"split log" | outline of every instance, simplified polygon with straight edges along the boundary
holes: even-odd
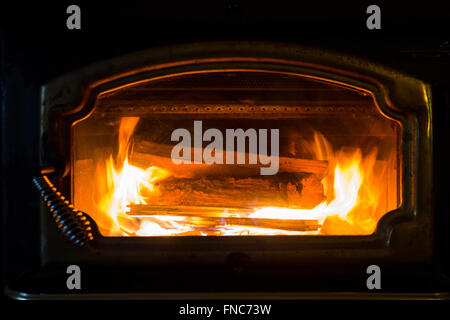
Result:
[[[245,176],[260,175],[260,167],[264,167],[267,165],[255,164],[248,164],[248,160],[245,164],[208,164],[204,163],[180,164],[174,164],[171,159],[171,154],[173,146],[156,143],[148,141],[140,140],[135,143],[134,150],[131,156],[131,161],[143,167],[156,166],[167,170],[177,177],[193,177],[213,175],[232,176]],[[291,157],[279,157],[279,173],[285,172],[298,173],[313,173],[322,178],[328,168],[328,162],[319,160],[302,159]],[[194,148],[192,148],[192,155],[191,159],[193,159]],[[245,156],[247,160],[249,156],[247,152]]]
[[[290,231],[312,231],[317,230],[320,226],[317,220],[311,219],[273,219],[261,218],[239,217],[232,216],[228,213],[217,213],[221,208],[184,207],[174,208],[160,206],[156,207],[145,205],[131,205],[129,215],[138,216],[141,218],[159,215],[178,217],[182,216],[186,218],[184,222],[177,221],[177,223],[184,224],[193,225],[197,228],[205,228],[211,230],[218,227],[227,226],[236,226],[253,227],[279,229]],[[232,208],[231,211],[239,211],[243,209]],[[207,212],[203,210],[211,210],[211,212]],[[215,215],[208,215],[211,213]]]
[[[272,206],[286,207],[295,206],[306,208],[312,208],[325,200],[322,184],[316,176],[311,174],[281,174],[276,176],[258,176],[245,178],[215,177],[185,178],[180,179],[173,177],[166,178],[156,183],[157,192],[153,192],[144,195],[148,198],[148,203],[152,204],[170,206],[190,206],[233,207],[245,207],[250,208]]]
[[[248,218],[222,217],[188,217],[187,222],[193,224],[197,227],[204,228],[213,228],[221,226],[236,226],[253,227],[277,229],[289,231],[313,231],[318,230],[320,226],[317,220],[271,219]]]
[[[250,214],[254,212],[254,208],[242,207],[229,207],[207,206],[183,206],[159,205],[152,204],[148,205],[140,204],[128,204],[128,210],[127,215],[167,215],[190,216],[223,216],[234,217],[237,215]]]

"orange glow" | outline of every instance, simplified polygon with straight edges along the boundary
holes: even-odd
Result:
[[[322,230],[322,232],[327,232],[343,234],[370,234],[375,230],[379,217],[373,214],[376,208],[376,196],[373,194],[360,192],[362,186],[368,187],[371,183],[366,173],[372,171],[376,156],[375,152],[363,160],[359,148],[351,156],[347,157],[342,154],[337,156],[335,169],[333,174],[323,179],[322,182],[324,186],[331,185],[331,181],[334,180],[332,191],[334,197],[321,203],[312,209],[303,209],[272,207],[266,207],[257,210],[249,216],[255,218],[284,219],[317,219],[322,226],[326,225],[330,219],[340,221],[330,230]],[[361,206],[368,206],[365,210],[372,211],[372,214],[366,214],[362,220],[359,215],[349,214]]]
[[[175,203],[168,210],[162,209],[151,200],[157,195],[161,196],[159,183],[169,178],[176,178],[170,171],[156,166],[141,168],[129,163],[129,154],[133,151],[132,135],[140,118],[130,117],[121,119],[119,130],[118,152],[115,158],[111,155],[97,167],[95,177],[96,192],[101,195],[94,208],[89,211],[98,225],[101,233],[105,236],[127,236],[224,235],[368,235],[374,232],[380,218],[389,211],[397,207],[397,201],[386,201],[385,179],[394,160],[392,155],[386,160],[377,160],[377,148],[363,155],[362,150],[358,148],[335,151],[330,143],[319,133],[314,133],[314,140],[308,145],[317,160],[327,160],[328,168],[321,182],[325,200],[309,209],[293,205],[288,207],[270,206],[257,206],[243,209],[235,208],[227,208],[193,207],[190,212],[188,207]],[[285,227],[287,223],[314,221],[318,222],[319,228],[297,230]],[[129,211],[131,205],[144,205],[155,213],[134,215]],[[242,221],[255,223],[253,225],[244,225]],[[280,223],[269,226],[272,220]]]
[[[133,218],[125,214],[128,210],[127,206],[131,204],[147,204],[145,193],[149,193],[158,192],[153,183],[166,177],[170,174],[163,169],[151,166],[144,170],[128,163],[128,154],[130,147],[130,139],[139,118],[122,118],[119,130],[119,149],[117,159],[123,159],[123,162],[119,168],[116,168],[112,155],[106,162],[106,181],[99,181],[107,186],[105,194],[101,199],[98,206],[104,218],[113,220],[113,225],[109,227],[111,235],[134,233],[134,230],[129,230],[134,224]],[[142,225],[148,230],[151,222],[148,222]]]

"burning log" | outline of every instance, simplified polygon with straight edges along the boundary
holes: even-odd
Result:
[[[171,154],[173,146],[167,145],[141,140],[136,142],[134,151],[131,157],[131,161],[144,167],[155,166],[168,170],[176,177],[182,177],[215,176],[219,175],[226,176],[251,176],[260,174],[261,164],[234,164],[236,165],[198,163],[188,164],[174,164],[171,160]],[[279,157],[279,173],[287,172],[292,173],[313,173],[322,178],[328,167],[328,161],[304,159],[289,157]],[[247,160],[249,156],[247,152],[245,156]]]
[[[191,216],[197,216],[201,215],[206,216],[227,216],[232,217],[238,215],[254,213],[254,209],[246,207],[231,207],[233,208],[214,206],[178,206],[156,205],[130,204],[126,207],[128,207],[130,211],[126,213],[129,215],[168,215]]]
[[[258,176],[242,178],[224,177],[176,178],[171,176],[154,184],[158,191],[145,195],[150,203],[169,206],[175,205],[192,206],[235,207],[252,207],[275,206],[285,207],[290,206],[300,206],[304,208],[312,208],[325,200],[323,186],[318,178],[311,174],[280,174],[272,177]]]
[[[191,224],[198,228],[203,228],[212,229],[225,226],[239,226],[278,229],[289,231],[312,231],[317,230],[321,227],[317,220],[312,219],[308,220],[292,219],[277,219],[255,218],[235,216],[230,212],[235,212],[236,216],[238,211],[241,214],[246,212],[250,214],[253,210],[246,208],[231,208],[227,209],[218,207],[202,207],[196,206],[190,207],[186,206],[172,207],[145,205],[130,205],[130,210],[127,214],[132,216],[147,217],[161,216],[170,217],[185,217],[183,224]],[[224,212],[226,209],[228,212]]]

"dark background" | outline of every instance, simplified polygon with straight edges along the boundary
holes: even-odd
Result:
[[[1,195],[2,225],[2,289],[9,280],[38,265],[39,243],[38,216],[39,199],[31,184],[32,173],[38,163],[39,120],[39,89],[41,85],[58,76],[85,65],[138,50],[165,45],[222,40],[257,40],[295,43],[326,48],[367,58],[413,75],[433,85],[435,152],[435,185],[437,225],[449,227],[448,195],[449,191],[449,177],[450,85],[450,1],[290,1],[211,1],[156,1],[134,2],[64,1],[51,3],[43,1],[28,3],[20,1],[1,1],[0,11],[1,168],[2,172]],[[66,25],[66,9],[71,3],[81,6],[81,30],[67,30]],[[381,7],[381,30],[367,30],[366,25],[366,7],[374,3]],[[436,237],[440,245],[438,249],[442,256],[437,263],[448,268],[449,234],[438,231]],[[288,303],[286,308],[298,309],[296,303]]]

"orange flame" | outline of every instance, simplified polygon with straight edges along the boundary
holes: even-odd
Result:
[[[355,225],[360,232],[363,227],[363,234],[371,234],[375,229],[378,219],[374,216],[364,220],[364,222],[359,220],[357,215],[348,215],[359,205],[369,200],[373,207],[376,203],[375,199],[362,197],[360,191],[362,186],[369,183],[366,179],[365,172],[372,170],[374,162],[376,158],[376,152],[373,152],[367,159],[362,160],[361,152],[358,148],[350,158],[341,155],[337,160],[337,164],[334,170],[334,174],[321,180],[324,187],[330,184],[330,180],[334,180],[333,188],[330,189],[334,192],[332,201],[327,200],[323,202],[311,209],[300,209],[290,208],[268,207],[262,208],[249,215],[253,218],[292,219],[317,219],[321,225],[326,225],[328,219],[333,219],[340,221],[338,229],[335,226],[331,233],[348,233],[353,234]]]
[[[131,137],[139,118],[135,117],[129,118],[122,118],[119,129],[119,149],[117,157],[118,160],[123,159],[123,163],[119,169],[114,165],[114,161],[111,155],[106,162],[106,182],[107,190],[99,203],[99,207],[101,211],[112,219],[115,224],[109,228],[109,234],[122,234],[122,231],[127,231],[126,225],[132,224],[132,218],[126,215],[128,210],[127,206],[131,204],[147,204],[145,193],[158,192],[154,185],[158,181],[165,178],[170,175],[168,171],[157,167],[152,166],[144,170],[128,163],[128,155],[130,148],[130,141]]]
[[[322,180],[326,200],[311,209],[292,207],[270,207],[254,208],[255,212],[238,214],[236,216],[257,219],[317,220],[321,226],[320,231],[295,231],[274,229],[266,227],[231,225],[217,225],[214,232],[215,235],[281,235],[318,234],[332,235],[353,234],[366,235],[374,232],[380,217],[397,206],[397,202],[384,200],[384,205],[379,205],[384,196],[383,182],[386,178],[388,164],[394,160],[389,160],[375,170],[377,162],[377,149],[365,156],[362,155],[362,150],[357,148],[351,152],[340,151],[336,153],[322,134],[315,133],[313,143],[307,146],[314,155],[315,159],[328,161],[329,171]],[[166,170],[153,166],[143,169],[130,164],[128,158],[132,146],[131,139],[139,118],[130,118],[122,118],[119,129],[119,149],[115,162],[111,155],[100,169],[103,173],[97,182],[104,190],[99,193],[103,195],[97,205],[98,209],[101,213],[94,217],[102,233],[107,236],[168,236],[180,234],[188,234],[205,235],[210,234],[198,228],[185,216],[156,215],[142,216],[128,215],[130,204],[148,204],[149,197],[159,191],[156,183],[172,175]]]

